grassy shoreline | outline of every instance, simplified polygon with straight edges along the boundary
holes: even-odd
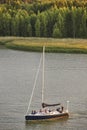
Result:
[[[87,54],[87,39],[61,39],[45,38],[34,38],[30,37],[32,38],[16,37],[0,37],[0,45],[3,45],[7,47],[8,48],[17,50],[28,51],[33,51],[40,52],[42,51],[42,47],[45,46],[46,46],[46,52],[53,52],[57,53],[55,52],[62,53],[83,53]]]

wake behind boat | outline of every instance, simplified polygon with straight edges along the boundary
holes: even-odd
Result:
[[[50,104],[44,103],[44,57],[45,47],[43,47],[43,58],[42,56],[43,60],[43,69],[42,84],[42,106],[40,110],[36,111],[37,110],[32,110],[32,112],[28,114],[30,107],[34,91],[36,84],[37,79],[39,72],[39,71],[41,64],[41,58],[40,61],[39,65],[36,75],[34,85],[31,95],[31,97],[29,103],[27,112],[25,116],[25,120],[28,121],[40,121],[38,120],[43,121],[50,120],[64,118],[69,116],[68,107],[69,101],[67,101],[67,109],[64,108],[62,104],[61,106],[61,103],[54,104]]]

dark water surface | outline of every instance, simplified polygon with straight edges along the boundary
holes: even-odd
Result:
[[[26,124],[25,121],[24,116],[27,110],[29,100],[32,89],[34,82],[35,75],[37,70],[41,54],[42,53],[34,53],[9,50],[10,49],[0,49],[0,130],[53,130],[87,130],[87,55],[83,54],[70,54],[46,53],[45,76],[45,101],[49,103],[57,103],[62,102],[66,107],[66,101],[68,100],[70,101],[70,105],[69,109],[70,111],[70,115],[69,119],[40,123],[34,123]],[[31,109],[35,108],[35,109],[39,108],[41,100],[41,69],[39,74],[38,81],[35,92],[31,107]]]

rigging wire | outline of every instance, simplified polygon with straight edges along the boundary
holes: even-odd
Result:
[[[42,53],[41,55],[39,65],[36,73],[34,85],[32,91],[29,102],[27,111],[26,112],[26,116],[28,114],[30,107],[33,96],[36,85],[37,80],[40,69],[42,58]]]

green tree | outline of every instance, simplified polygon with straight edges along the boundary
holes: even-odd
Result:
[[[77,38],[81,38],[82,36],[82,21],[83,11],[81,7],[79,7],[76,11],[76,17],[75,21],[77,22],[75,24],[76,28],[75,26],[76,32],[76,36]]]
[[[85,8],[84,10],[83,13],[84,11],[82,18],[82,29],[83,31],[82,36],[83,38],[87,38],[87,12]]]
[[[32,37],[32,27],[30,23],[28,23],[27,28],[27,36]]]
[[[3,27],[0,27],[1,29],[1,35],[3,36],[7,36],[5,35],[10,36],[10,24],[11,16],[7,13],[5,13],[1,15],[1,22],[0,26],[1,26]]]
[[[47,19],[45,13],[46,12],[42,13],[39,13],[38,15],[40,22],[40,36],[43,37],[47,37]]]
[[[69,37],[72,38],[73,36],[73,25],[72,14],[71,10],[68,9],[68,10],[65,17],[64,24],[65,37]]]
[[[53,33],[53,37],[56,38],[61,38],[62,36],[61,32],[57,24],[57,22],[54,26]]]
[[[73,38],[77,37],[76,36],[76,7],[72,7],[72,15],[73,27],[72,25],[73,29]]]
[[[37,17],[36,14],[32,14],[30,17],[30,23],[32,27],[32,36],[35,37],[35,25]]]
[[[54,13],[55,12],[51,10],[46,12],[47,24],[47,35],[48,37],[52,37],[53,33],[53,29],[55,22]]]
[[[38,17],[35,24],[35,31],[36,37],[40,37],[40,21]]]
[[[0,11],[0,36],[3,36],[3,15]]]
[[[26,29],[27,31],[27,21],[28,13],[24,10],[18,10],[18,11],[15,17],[16,21],[17,30],[16,33],[18,36],[26,36],[27,34]]]

